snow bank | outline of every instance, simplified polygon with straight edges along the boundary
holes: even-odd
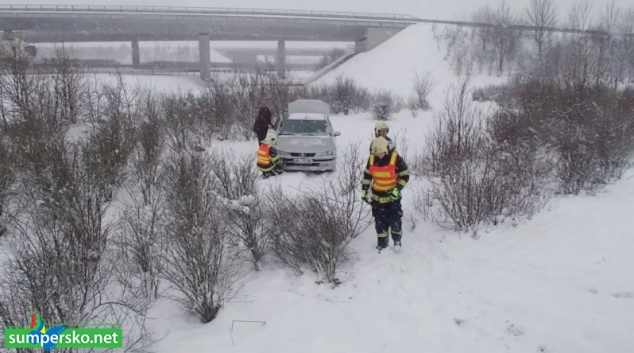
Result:
[[[311,85],[330,84],[334,82],[337,76],[342,75],[354,79],[358,84],[371,90],[387,89],[406,98],[412,93],[415,73],[421,74],[431,72],[434,80],[437,84],[429,99],[433,107],[438,107],[439,101],[444,97],[449,86],[456,83],[457,79],[448,62],[444,58],[444,46],[438,44],[434,37],[431,24],[417,24],[406,28],[369,52],[362,53],[357,55],[312,83]],[[477,75],[473,78],[472,85],[477,86],[506,81],[508,77],[499,77],[484,75]],[[440,31],[441,25],[436,31]]]

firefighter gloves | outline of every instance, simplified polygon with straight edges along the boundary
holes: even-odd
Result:
[[[389,196],[390,200],[395,201],[399,199],[400,197],[400,190],[398,188],[394,188],[390,194]]]

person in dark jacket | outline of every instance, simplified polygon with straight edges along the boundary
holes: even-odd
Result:
[[[262,144],[265,139],[269,129],[273,127],[272,122],[272,115],[270,110],[266,107],[261,107],[259,111],[252,130],[257,136],[259,144]]]
[[[363,177],[361,197],[366,202],[368,197],[368,190],[372,188],[370,199],[378,240],[377,247],[379,251],[388,247],[390,233],[395,246],[401,246],[402,236],[402,221],[403,213],[401,203],[401,193],[409,180],[408,166],[402,157],[395,151],[389,152],[389,142],[381,135],[374,140],[371,147],[372,151],[365,169]]]

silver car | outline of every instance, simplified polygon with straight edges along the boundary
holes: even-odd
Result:
[[[278,130],[278,135],[276,147],[279,155],[283,162],[281,167],[285,170],[294,171],[313,171],[317,172],[326,171],[336,171],[337,149],[335,137],[340,136],[340,132],[334,130],[330,121],[328,114],[320,113],[313,113],[299,112],[297,113],[291,113],[288,118],[284,121]]]

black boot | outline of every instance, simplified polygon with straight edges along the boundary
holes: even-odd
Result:
[[[395,246],[399,246],[399,248],[402,244],[401,243],[402,235],[399,233],[392,233],[392,238],[394,245]]]
[[[387,236],[383,237],[378,237],[378,243],[377,248],[380,252],[383,249],[387,248],[389,245],[389,237]]]

